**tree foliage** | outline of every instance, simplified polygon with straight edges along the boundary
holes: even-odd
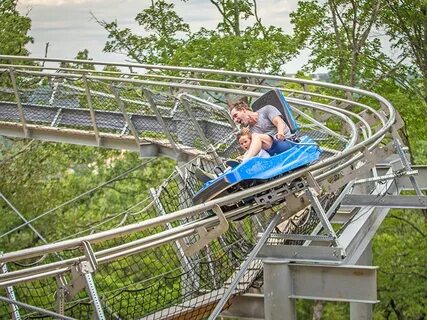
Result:
[[[427,292],[426,288],[427,280],[426,268],[427,264],[427,256],[424,254],[427,250],[427,231],[424,217],[420,211],[408,210],[395,210],[389,214],[382,227],[376,236],[373,249],[374,251],[374,264],[380,265],[378,285],[379,298],[381,301],[376,308],[376,318],[381,319],[424,319],[427,315]]]
[[[31,27],[31,21],[27,16],[23,16],[16,10],[17,0],[4,0],[0,2],[0,54],[5,55],[28,55],[28,50],[24,47],[29,43],[33,41],[32,37],[28,36],[27,34]]]
[[[282,29],[274,26],[265,26],[262,22],[257,13],[256,1],[240,0],[211,0],[210,2],[221,15],[221,21],[219,21],[215,30],[203,28],[195,32],[191,32],[188,24],[175,13],[173,3],[167,4],[165,0],[153,0],[150,7],[137,14],[135,20],[148,36],[140,36],[135,34],[129,29],[120,29],[116,21],[108,23],[104,21],[97,21],[110,33],[104,51],[125,54],[137,62],[144,63],[158,63],[185,66],[213,68],[223,68],[228,70],[249,71],[282,72],[282,65],[297,54],[299,45],[298,39],[285,34]],[[243,22],[249,26],[243,27]]]
[[[414,77],[411,89],[420,96],[427,104],[427,2],[424,0],[402,0],[398,1],[392,0],[384,0],[384,10],[380,10],[380,18],[378,23],[386,32],[391,41],[392,48],[399,50],[402,59],[409,59],[411,65],[409,66],[410,76]]]

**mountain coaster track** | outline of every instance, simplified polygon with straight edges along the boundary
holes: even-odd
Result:
[[[68,239],[47,238],[47,244],[5,253],[0,258],[3,268],[0,284],[9,300],[21,303],[19,307],[11,301],[0,306],[1,317],[27,318],[43,316],[34,306],[53,313],[58,317],[113,319],[200,319],[210,314],[214,317],[240,294],[262,287],[263,260],[277,255],[298,262],[321,262],[338,266],[356,263],[375,233],[375,227],[386,216],[375,214],[377,200],[401,192],[392,182],[408,176],[420,203],[424,198],[406,156],[397,131],[402,125],[401,119],[388,101],[375,93],[330,83],[261,74],[179,67],[4,56],[0,57],[0,135],[137,151],[143,157],[168,156],[179,161],[175,172],[157,188],[151,190],[151,197],[139,205],[141,209],[118,219],[116,228],[102,221],[85,230],[71,230]],[[303,133],[314,139],[324,152],[318,162],[262,184],[196,205],[191,200],[202,185],[194,176],[196,166],[210,171],[225,160],[238,154],[234,133],[237,129],[227,112],[226,102],[242,96],[250,102],[273,88],[278,88],[286,95]],[[36,217],[0,235],[0,239],[15,237],[18,231],[39,225],[56,211]],[[330,223],[343,201],[347,201],[347,220],[337,233]],[[345,199],[363,184],[366,194],[377,197],[361,206]],[[375,166],[395,152],[400,165],[390,164],[385,175],[378,175]],[[106,66],[114,66],[116,71],[101,71]],[[376,275],[368,268],[367,281]],[[377,300],[369,293],[369,301]],[[253,197],[250,203],[241,200]],[[77,232],[83,236],[72,237]]]

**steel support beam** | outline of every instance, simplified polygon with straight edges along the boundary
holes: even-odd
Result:
[[[89,111],[90,109],[90,114],[94,132],[96,140],[98,146],[101,146],[101,140],[99,135],[99,131],[97,126],[96,115],[94,108],[93,108],[91,96],[89,85],[85,73],[84,75],[83,73],[82,78],[84,84],[86,97],[88,105]]]
[[[144,139],[138,147],[133,136],[123,136],[106,133],[100,133],[100,138],[102,141],[102,147],[123,150],[127,150],[135,152],[139,152],[142,157],[154,157],[163,155],[176,160],[178,157],[184,161],[188,161],[203,153],[195,149],[180,150],[179,155],[172,148],[169,143],[157,143],[148,139]],[[71,144],[99,147],[95,136],[94,132],[61,128],[45,127],[31,124],[27,124],[27,128],[31,131],[31,138],[44,141],[70,143]],[[0,135],[22,138],[26,138],[22,130],[22,125],[18,123],[10,123],[0,122]]]
[[[368,266],[350,266],[344,265],[340,266],[307,264],[295,264],[291,263],[287,260],[276,260],[266,259],[264,262],[264,295],[265,319],[288,319],[292,320],[296,319],[295,304],[295,299],[304,299],[333,301],[354,302],[366,304],[372,304],[377,303],[376,280],[376,267]]]
[[[290,297],[293,295],[293,284],[291,271],[289,261],[285,261],[263,260],[264,276],[264,311],[266,320],[275,320],[279,319],[296,320],[296,315],[295,300]]]
[[[427,196],[423,196],[381,195],[350,194],[345,196],[341,204],[342,207],[372,207],[393,208],[416,209],[427,209]]]
[[[372,319],[372,304],[367,303],[363,303],[351,302],[350,305],[350,320],[367,320]],[[357,262],[358,265],[372,265],[372,246],[370,242],[364,252]]]
[[[389,211],[389,208],[376,208],[373,206],[371,207],[363,208],[356,214],[348,225],[341,234],[339,238],[347,253],[347,257],[344,259],[344,263],[351,265],[356,264],[360,257],[368,246],[379,227]],[[396,190],[396,186],[392,181],[388,181],[381,185],[377,185],[375,193],[380,194],[396,194],[400,191]]]
[[[312,261],[316,260],[325,261],[329,261],[338,263],[342,260],[341,255],[341,249],[339,248],[323,246],[310,246],[288,245],[285,246],[281,245],[265,245],[258,254],[258,258],[262,258],[267,259],[267,258],[278,259],[288,259],[294,261],[304,261],[308,260]]]
[[[10,70],[9,68],[9,73],[12,85],[16,100],[19,115],[22,126],[23,132],[25,138],[28,138],[30,133],[28,129],[27,125],[23,108],[21,102],[17,85],[16,76],[15,71],[11,68]]]

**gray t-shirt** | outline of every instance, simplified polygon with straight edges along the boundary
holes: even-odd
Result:
[[[267,134],[273,137],[277,134],[277,127],[273,124],[272,120],[277,116],[282,116],[279,110],[275,107],[271,105],[267,105],[263,107],[256,111],[258,114],[258,122],[254,125],[249,127],[250,132],[253,133]],[[290,131],[287,125],[285,123],[286,127],[285,132],[286,137]]]

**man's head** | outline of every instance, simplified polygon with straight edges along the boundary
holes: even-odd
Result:
[[[239,124],[246,126],[252,123],[250,115],[252,112],[246,102],[242,101],[236,101],[238,102],[233,102],[229,104],[229,109],[232,120],[236,123]]]

